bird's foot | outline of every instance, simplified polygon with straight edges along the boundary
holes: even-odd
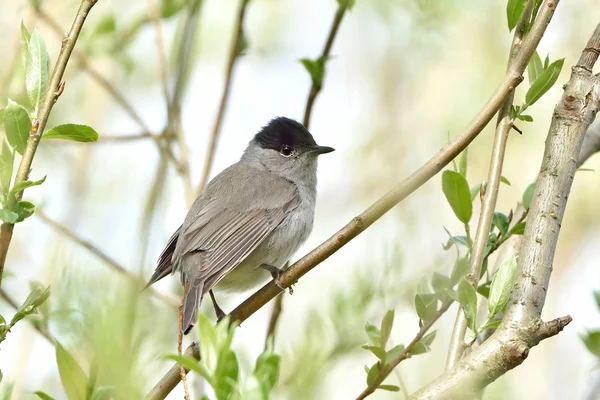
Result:
[[[217,303],[212,290],[209,291],[209,292],[213,305],[215,313],[217,319],[217,323],[219,323],[226,315],[226,313],[221,309]]]
[[[285,287],[283,285],[280,280],[280,276],[284,271],[283,269],[270,265],[266,264],[262,264],[261,267],[262,268],[270,272],[274,282],[276,286],[280,288],[283,291],[285,291]],[[290,294],[292,294],[293,290],[291,286],[290,285],[289,290]]]

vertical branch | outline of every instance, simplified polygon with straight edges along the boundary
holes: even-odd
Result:
[[[339,1],[339,5],[334,17],[327,39],[320,58],[326,63],[327,59],[330,55],[331,50],[340,25],[347,9],[347,5],[345,1]],[[320,92],[322,87],[322,84],[313,80],[307,100],[303,121],[303,125],[308,128],[314,103],[317,96]]]
[[[214,123],[207,150],[203,169],[197,193],[204,189],[210,175],[216,149],[217,142],[219,137],[227,106],[232,83],[233,72],[236,62],[242,51],[243,37],[243,24],[247,6],[250,0],[240,0],[240,4],[234,29],[234,33],[227,64],[225,81],[217,115]]]
[[[50,80],[43,104],[37,117],[33,120],[31,130],[21,160],[16,176],[15,183],[16,184],[27,180],[35,154],[45,127],[54,104],[57,100],[64,87],[62,80],[66,67],[74,48],[84,23],[92,8],[96,4],[97,0],[82,0],[74,21],[70,30],[67,35],[63,38],[62,46]],[[2,280],[2,276],[9,247],[11,242],[14,225],[12,224],[3,223],[0,229],[0,285]],[[23,194],[23,190],[16,194],[16,200],[20,200]]]
[[[469,272],[466,279],[476,288],[480,278],[481,269],[485,254],[487,242],[496,205],[508,137],[512,127],[512,121],[510,113],[514,95],[514,91],[507,98],[499,111],[485,193],[470,259]],[[446,369],[452,368],[458,361],[462,355],[465,347],[464,343],[467,326],[467,322],[462,307],[459,307],[451,337],[446,365]],[[529,0],[516,27],[509,55],[507,71],[513,68],[514,61],[521,48],[526,26],[530,19],[533,8],[533,0]]]

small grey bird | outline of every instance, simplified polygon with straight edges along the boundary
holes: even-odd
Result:
[[[313,226],[317,181],[317,156],[334,151],[332,147],[318,146],[309,131],[296,121],[282,117],[271,120],[250,142],[240,160],[223,171],[212,180],[193,204],[182,225],[173,235],[159,258],[156,269],[149,282],[148,286],[168,275],[180,270],[182,283],[187,289],[184,300],[182,330],[186,335],[195,323],[197,310],[204,295],[209,291],[218,319],[225,315],[216,302],[212,289],[218,284],[218,288],[233,291],[246,290],[265,282],[271,276],[280,287],[278,279],[282,268],[309,236]]]

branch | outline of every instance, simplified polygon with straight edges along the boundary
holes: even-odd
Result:
[[[270,338],[275,336],[278,320],[282,312],[283,307],[282,302],[283,304],[283,294],[275,298],[274,306],[272,312],[269,322],[265,339],[265,348],[267,348]]]
[[[62,90],[58,89],[65,83],[62,80],[67,64],[72,53],[76,42],[86,18],[97,0],[82,0],[79,9],[69,32],[63,39],[62,46],[50,80],[43,104],[37,117],[33,120],[31,130],[21,160],[15,179],[15,185],[28,179],[32,163],[51,111]],[[0,229],[0,285],[7,255],[11,241],[14,225],[12,224],[3,223]],[[23,192],[22,190],[15,195],[17,202],[22,198]]]
[[[347,1],[338,1],[339,5],[337,10],[328,36],[322,53],[320,58],[326,61],[330,54],[333,44],[335,38],[344,15],[347,9]],[[311,88],[309,92],[304,115],[303,124],[306,128],[308,128],[315,99],[320,92],[323,84],[318,84],[313,79]]]
[[[552,270],[552,265],[562,219],[576,168],[576,164],[585,132],[600,106],[600,79],[590,72],[600,52],[600,23],[587,45],[577,65],[572,68],[572,73],[561,100],[556,106],[546,141],[545,152],[536,185],[520,252],[512,296],[501,324],[493,335],[452,369],[412,396],[413,399],[460,398],[485,386],[524,361],[530,350],[542,340],[557,334],[572,320],[569,316],[556,319],[550,322],[544,322],[540,319]]]
[[[280,282],[284,288],[289,287],[312,269],[344,246],[439,172],[472,142],[489,122],[500,108],[507,97],[523,80],[522,75],[548,24],[552,13],[547,11],[549,7],[543,7],[531,32],[524,42],[521,50],[515,60],[514,68],[507,72],[499,86],[487,102],[459,136],[452,142],[446,145],[432,158],[410,176],[391,190],[361,214],[353,219],[346,225],[323,243],[294,264],[280,276]],[[230,321],[242,322],[280,293],[282,289],[270,281],[230,313]],[[173,389],[165,390],[159,390],[155,387],[147,397],[149,399],[162,399]],[[175,372],[169,371],[162,380],[179,381],[178,368],[174,368]]]
[[[92,79],[96,81],[123,109],[130,117],[134,121],[138,124],[144,134],[153,140],[157,147],[161,155],[165,155],[174,165],[179,172],[182,168],[170,148],[162,144],[159,136],[154,135],[133,107],[117,89],[117,88],[96,70],[92,65],[85,53],[76,50],[72,52],[78,65],[88,73]],[[42,8],[36,9],[36,15],[43,21],[48,24],[53,31],[60,37],[62,37],[62,29],[58,23],[48,14]],[[95,2],[98,0],[86,0]]]
[[[213,126],[213,130],[209,140],[203,169],[200,182],[198,188],[198,192],[202,191],[206,185],[211,171],[217,144],[225,114],[228,102],[232,82],[233,70],[237,60],[241,54],[242,50],[243,34],[243,23],[246,10],[249,0],[240,0],[240,4],[235,25],[234,32],[233,41],[231,45],[227,65],[225,82],[216,119]]]
[[[466,278],[475,289],[480,279],[480,274],[485,255],[492,219],[496,206],[507,142],[512,126],[512,120],[510,113],[514,96],[514,92],[508,96],[498,114],[498,120],[496,128],[485,193],[470,258],[469,272]],[[467,321],[461,306],[459,307],[451,337],[446,365],[446,369],[452,368],[462,356],[465,346],[464,341],[467,328]],[[516,27],[512,44],[510,49],[507,70],[511,69],[515,57],[519,53],[525,32],[526,25],[530,20],[533,7],[533,0],[529,0],[525,9],[522,14]]]
[[[589,158],[594,154],[600,150],[600,121],[597,121],[591,125],[587,131],[582,144],[582,149],[578,158],[577,168],[581,167],[585,162]]]
[[[123,266],[99,249],[89,241],[80,237],[69,229],[69,228],[48,217],[41,209],[37,209],[35,215],[57,232],[68,239],[76,243],[97,257],[119,273],[134,281],[145,283],[141,278],[131,272]],[[179,301],[171,296],[166,295],[158,291],[152,287],[148,287],[146,290],[151,294],[165,302],[167,304],[173,306],[179,306]]]
[[[434,324],[449,308],[453,303],[453,299],[443,304],[433,319],[422,325],[422,326],[417,334],[413,339],[406,347],[402,353],[394,359],[390,361],[384,366],[380,366],[380,369],[377,375],[373,381],[355,400],[362,400],[374,392],[383,382],[400,362],[412,356],[411,353],[412,349],[427,333]]]

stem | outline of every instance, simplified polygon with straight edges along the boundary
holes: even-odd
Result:
[[[205,161],[200,181],[197,192],[202,191],[207,184],[211,171],[216,149],[217,142],[219,137],[227,106],[232,83],[233,70],[237,60],[241,54],[241,48],[243,37],[243,24],[246,10],[249,0],[240,0],[240,4],[234,29],[233,41],[231,45],[227,64],[225,81],[218,111],[213,127],[212,133],[210,137],[205,157]]]
[[[37,116],[32,123],[32,127],[21,160],[15,179],[15,184],[25,181],[28,179],[32,163],[51,111],[61,92],[60,88],[62,80],[66,67],[84,23],[92,7],[96,4],[97,0],[82,0],[79,9],[69,32],[63,39],[62,46],[49,83],[44,102]],[[3,223],[0,229],[0,283],[1,285],[3,272],[8,251],[11,242],[14,225],[12,224]],[[16,194],[16,201],[22,199],[23,190]]]
[[[479,281],[483,260],[486,255],[485,251],[497,200],[501,178],[502,170],[508,137],[511,131],[512,123],[510,112],[514,95],[514,91],[506,99],[502,107],[499,111],[492,153],[483,203],[471,253],[469,271],[466,278],[472,286],[476,288]],[[446,365],[446,369],[450,369],[456,364],[463,354],[465,337],[467,326],[466,318],[462,308],[458,308],[457,314],[450,342]],[[512,69],[514,61],[520,50],[525,30],[525,25],[529,21],[533,7],[533,0],[529,0],[525,9],[516,27],[514,36],[510,51],[507,72]]]

